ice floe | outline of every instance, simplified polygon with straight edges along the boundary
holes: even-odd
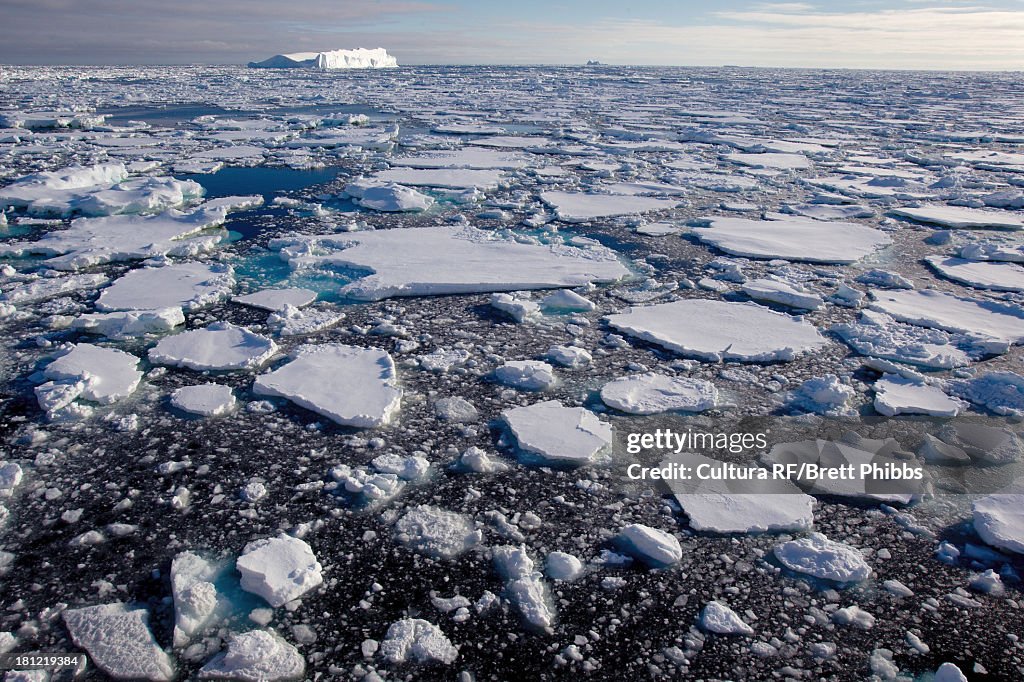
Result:
[[[814,497],[799,492],[794,485],[792,493],[681,493],[674,496],[689,519],[690,527],[698,531],[716,533],[756,533],[807,530],[813,525]]]
[[[273,340],[227,322],[215,322],[203,329],[191,330],[161,339],[148,353],[149,360],[154,363],[181,367],[199,371],[213,370],[220,371],[258,368],[267,362],[278,350],[277,345]]]
[[[156,310],[139,310],[84,314],[74,319],[71,324],[72,329],[103,336],[115,340],[123,340],[155,334],[166,333],[185,323],[185,317],[180,307],[169,307]]]
[[[103,671],[115,679],[143,679],[158,682],[168,682],[175,677],[174,665],[166,652],[161,649],[151,633],[148,621],[148,612],[143,609],[131,609],[120,602],[65,610],[62,614],[73,643],[87,651],[92,662]]]
[[[641,524],[630,524],[623,528],[616,538],[618,544],[626,553],[654,567],[665,567],[679,562],[684,554],[677,538],[665,531]]]
[[[48,381],[36,387],[35,392],[40,406],[52,418],[59,416],[78,399],[101,404],[110,404],[126,398],[139,386],[143,375],[138,368],[138,358],[121,350],[103,347],[85,343],[78,343],[64,351],[45,367],[42,374]],[[78,409],[77,414],[84,414]]]
[[[434,203],[434,199],[415,190],[393,182],[357,181],[347,184],[344,191],[361,207],[383,212],[418,212],[427,210]]]
[[[217,679],[240,680],[247,682],[272,682],[280,680],[293,680],[302,678],[305,671],[305,660],[301,653],[292,645],[273,632],[261,630],[233,634],[227,644],[226,650],[216,655],[199,670],[199,679]]]
[[[626,413],[644,415],[672,411],[701,412],[715,407],[718,399],[718,391],[712,383],[704,380],[682,377],[673,377],[656,373],[638,375],[619,378],[605,384],[600,391],[602,401],[609,406]]]
[[[872,291],[871,308],[888,314],[897,320],[921,326],[935,328],[950,332],[983,335],[1004,343],[1017,344],[1024,342],[1024,314],[1019,307],[988,301],[961,297],[933,290],[904,290],[900,291]]]
[[[541,200],[554,209],[559,220],[572,223],[586,222],[598,218],[639,214],[656,211],[664,211],[674,208],[679,204],[679,200],[617,194],[597,194],[550,191],[541,193]]]
[[[989,545],[1014,552],[1018,554],[1024,554],[1024,483],[1018,481],[1006,491],[990,495],[975,501],[973,505],[973,524],[976,532]]]
[[[171,395],[170,404],[177,409],[196,415],[208,417],[218,417],[229,413],[234,410],[237,404],[233,391],[229,386],[218,384],[204,384],[193,386],[186,386],[175,390]]]
[[[317,293],[311,290],[303,288],[285,288],[281,289],[265,289],[249,294],[233,297],[231,301],[249,306],[271,311],[279,311],[289,305],[297,308],[301,308],[313,302],[317,298]]]
[[[688,299],[673,302],[633,308],[627,312],[611,315],[606,319],[612,327],[637,338],[659,345],[683,355],[709,361],[734,360],[753,362],[788,361],[804,353],[826,346],[828,342],[814,326],[753,303],[739,303],[716,300]]]
[[[965,229],[988,228],[1016,230],[1024,230],[1024,218],[1011,212],[986,210],[955,206],[932,205],[915,208],[898,208],[890,211],[895,215],[906,217],[919,222],[936,224],[955,229]]]
[[[527,360],[523,361],[508,361],[494,370],[494,377],[497,382],[511,387],[529,391],[542,391],[555,385],[557,380],[552,366],[542,361]]]
[[[733,255],[766,259],[778,258],[799,261],[822,263],[851,264],[892,243],[891,239],[882,231],[856,223],[823,221],[780,215],[775,220],[752,220],[741,218],[715,217],[699,219],[707,226],[694,228],[691,233],[699,239]]]
[[[974,261],[961,258],[949,258],[932,256],[925,259],[928,264],[944,277],[975,288],[992,290],[1017,292],[1024,291],[1024,267],[1016,263],[993,261]]]
[[[552,400],[504,411],[501,416],[515,438],[520,451],[549,464],[578,465],[591,462],[612,444],[612,425],[602,421],[591,411],[577,407],[566,407],[556,400]]]
[[[857,549],[843,543],[835,542],[820,533],[812,533],[807,537],[782,543],[776,546],[773,551],[775,557],[787,568],[796,572],[806,574],[816,578],[829,580],[839,583],[854,583],[864,581],[872,575],[871,567]]]
[[[458,650],[437,626],[423,619],[406,618],[390,624],[385,638],[380,644],[380,652],[390,663],[399,664],[408,662],[425,663],[435,661],[446,665],[454,662],[458,656]]]
[[[229,265],[188,262],[158,267],[148,267],[130,271],[104,289],[96,303],[97,309],[103,311],[136,310],[151,310],[172,307],[179,307],[186,311],[193,311],[224,300],[229,296],[235,284],[234,272]]]
[[[718,601],[712,601],[707,603],[701,611],[699,619],[701,627],[705,630],[714,634],[737,635],[753,635],[754,631],[735,611],[728,606]]]
[[[823,306],[824,302],[821,297],[809,289],[800,285],[769,278],[760,278],[745,282],[742,286],[742,291],[755,300],[770,302],[798,309],[817,310]]]
[[[426,505],[422,505],[408,510],[395,524],[395,534],[399,542],[413,550],[430,557],[442,559],[452,559],[481,544],[483,537],[482,531],[476,530],[469,517]]]
[[[874,404],[875,410],[886,416],[894,416],[902,414],[922,414],[934,416],[952,417],[958,415],[965,405],[963,402],[947,395],[939,388],[928,384],[920,380],[909,379],[901,376],[886,374],[874,384],[875,395]]]
[[[403,390],[397,386],[397,376],[393,360],[386,351],[337,344],[301,345],[290,353],[291,360],[280,368],[257,377],[253,385],[253,392],[258,395],[284,397],[302,407],[327,417],[342,425],[364,428],[380,426],[389,422],[399,408]],[[350,387],[340,392],[336,387]]]
[[[265,599],[271,606],[279,607],[298,598],[319,586],[323,581],[322,568],[309,545],[301,539],[282,534],[276,537],[257,540],[246,545],[236,562],[236,567],[241,575],[241,588]]]
[[[177,555],[172,561],[170,578],[175,609],[175,621],[173,635],[174,647],[184,647],[191,639],[210,623],[218,604],[218,594],[214,583],[220,571],[217,565],[193,552],[186,551]]]

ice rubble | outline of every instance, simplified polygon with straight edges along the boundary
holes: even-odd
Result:
[[[396,538],[402,544],[420,553],[433,558],[444,559],[453,559],[482,543],[483,535],[481,531],[475,529],[471,520],[467,516],[425,505],[421,505],[407,511],[395,525]]]
[[[898,208],[890,211],[895,215],[909,218],[920,222],[936,224],[955,229],[966,229],[989,228],[1015,230],[1024,230],[1024,218],[1011,212],[986,210],[955,206],[934,205],[915,208]]]
[[[750,636],[754,634],[754,630],[730,607],[718,601],[711,601],[706,604],[699,615],[700,626],[707,631],[715,634],[742,635]]]
[[[804,353],[826,346],[828,342],[812,325],[753,303],[740,303],[717,300],[689,299],[634,308],[626,312],[608,316],[607,321],[613,327],[635,337],[667,348],[683,355],[709,361],[734,360],[753,362],[788,361]]]
[[[191,330],[163,338],[147,352],[151,363],[168,365],[200,371],[212,370],[219,371],[259,368],[278,352],[277,344],[273,340],[227,322],[215,322],[203,329]]]
[[[380,653],[391,663],[399,664],[408,662],[427,663],[435,661],[445,664],[452,664],[458,656],[458,650],[437,626],[423,619],[406,618],[390,624],[385,638],[380,645]]]
[[[171,395],[170,404],[177,409],[196,415],[208,417],[218,417],[229,413],[235,409],[237,403],[233,391],[229,386],[218,384],[202,384],[204,385],[185,386],[175,390]]]
[[[939,388],[928,384],[920,380],[909,379],[901,376],[886,374],[874,384],[875,395],[874,404],[875,410],[886,416],[894,416],[902,414],[922,414],[934,416],[952,417],[957,415],[965,405],[962,401],[949,397]]]
[[[305,659],[295,647],[271,631],[256,630],[233,634],[228,642],[226,650],[213,657],[199,672],[199,679],[217,679],[240,680],[247,682],[275,682],[281,680],[293,680],[302,678],[305,672]]]
[[[302,310],[290,304],[285,304],[283,308],[269,315],[267,319],[267,326],[272,329],[281,337],[309,335],[334,326],[346,317],[345,313],[339,312],[333,309],[319,310]]]
[[[189,312],[220,302],[228,297],[235,285],[234,273],[230,266],[192,262],[131,270],[102,291],[95,308],[102,311],[151,310],[177,306]]]
[[[541,200],[554,209],[559,220],[572,223],[586,222],[598,218],[628,215],[667,210],[675,207],[679,204],[679,200],[617,194],[602,194],[576,193],[556,191],[541,192]]]
[[[63,277],[42,277],[9,287],[5,287],[1,299],[10,303],[19,305],[39,302],[59,296],[82,290],[97,289],[106,285],[109,280],[105,274],[88,274],[74,275]]]
[[[891,239],[880,230],[855,223],[821,221],[779,214],[772,220],[752,220],[740,218],[718,217],[700,218],[707,227],[695,227],[691,233],[701,240],[733,255],[766,259],[780,258],[789,260],[822,263],[851,264],[892,243]]]
[[[396,58],[386,52],[386,48],[355,48],[316,52],[306,52],[279,54],[262,61],[248,63],[249,68],[306,68],[322,70],[378,68],[393,68],[398,66]]]
[[[36,241],[16,242],[0,246],[0,255],[23,257],[33,253],[50,257],[44,263],[50,267],[62,270],[76,270],[116,261],[139,260],[163,256],[194,256],[208,252],[226,239],[227,231],[207,232],[211,228],[222,225],[231,211],[262,204],[262,197],[233,197],[209,201],[188,213],[171,210],[155,216],[121,215],[75,219],[67,229],[51,231]]]
[[[78,343],[65,350],[45,367],[42,373],[47,382],[36,387],[35,392],[39,405],[52,419],[59,416],[78,399],[101,404],[111,404],[129,396],[140,384],[143,374],[137,368],[139,360],[133,355],[117,349],[107,348],[86,343]]]
[[[830,540],[821,533],[813,533],[806,537],[781,543],[772,550],[776,558],[787,568],[796,572],[840,583],[854,583],[863,581],[870,577],[872,572],[871,568],[858,550],[848,545]]]
[[[215,564],[190,551],[184,551],[172,560],[170,578],[175,611],[175,621],[173,635],[174,647],[184,647],[191,639],[210,623],[217,607],[218,597],[214,582],[221,570]]]
[[[1019,307],[983,300],[965,298],[933,290],[918,291],[914,290],[886,291],[871,291],[872,299],[871,308],[888,314],[897,320],[925,327],[935,328],[950,332],[987,336],[1002,343],[1015,344],[1024,343],[1024,314]]]
[[[232,297],[232,301],[240,304],[275,312],[283,309],[287,306],[293,306],[300,309],[316,300],[317,293],[311,290],[303,288],[284,288],[282,289],[263,289],[250,294]]]
[[[924,260],[941,275],[949,279],[975,288],[1001,291],[1024,292],[1024,267],[1012,262],[986,261],[974,261],[961,258],[932,256]]]
[[[542,574],[534,569],[534,563],[527,553],[525,546],[518,547],[507,545],[493,548],[492,555],[496,570],[505,582],[505,594],[513,603],[527,625],[533,628],[542,629],[550,628],[557,618],[549,588],[542,578]]]
[[[309,545],[301,539],[282,534],[274,538],[265,538],[247,544],[236,561],[236,567],[241,575],[241,588],[263,597],[272,607],[279,607],[302,596],[323,583],[322,568]]]
[[[656,373],[645,374],[618,378],[607,383],[602,387],[600,393],[602,401],[608,406],[629,414],[645,415],[671,411],[700,412],[714,408],[718,399],[718,391],[712,383],[704,380],[682,377],[673,377]]]
[[[158,646],[149,628],[147,611],[143,609],[132,609],[121,603],[108,604],[65,610],[62,615],[73,642],[87,651],[92,662],[114,679],[143,679],[158,682],[168,682],[175,677],[174,667],[168,654]]]
[[[525,243],[469,227],[426,227],[397,230],[383,230],[334,235],[298,236],[272,240],[270,244],[293,269],[313,267],[346,267],[366,269],[373,273],[344,286],[340,292],[360,300],[377,300],[393,296],[437,295],[581,286],[593,282],[612,282],[628,276],[629,272],[612,250],[593,244],[575,246]]]
[[[555,399],[505,411],[500,415],[516,439],[519,449],[528,455],[536,457],[549,464],[578,465],[592,461],[612,444],[612,427],[598,418],[593,412],[579,407],[565,407]]]
[[[59,171],[42,171],[22,178],[0,189],[0,205],[9,205],[26,208],[32,214],[66,215],[70,213],[74,204],[88,196],[93,192],[109,188],[128,178],[128,171],[123,163],[113,162],[88,167],[72,166]]]
[[[950,383],[952,392],[974,403],[985,407],[1000,415],[1009,416],[1024,416],[1024,376],[1011,372],[990,372],[967,380],[956,380]]]
[[[619,546],[628,554],[654,567],[666,567],[679,562],[682,558],[683,552],[678,540],[672,535],[662,530],[641,524],[629,524],[622,529],[616,539]]]
[[[253,392],[258,395],[284,397],[302,407],[327,417],[342,425],[366,428],[379,426],[388,423],[398,410],[403,390],[397,386],[397,376],[393,360],[386,351],[337,344],[301,345],[290,353],[291,360],[280,368],[257,377],[253,385]],[[351,387],[340,392],[337,387]]]

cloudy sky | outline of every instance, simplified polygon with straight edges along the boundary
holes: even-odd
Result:
[[[0,48],[0,64],[113,64],[242,63],[284,52],[384,46],[403,64],[572,64],[595,58],[610,64],[721,65],[936,69],[1024,69],[1024,0],[991,0],[985,3],[950,0],[859,0],[779,3],[721,0],[715,2],[683,0],[363,0],[204,0],[0,0],[0,18],[4,27]]]

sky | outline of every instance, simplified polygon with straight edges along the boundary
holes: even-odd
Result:
[[[578,64],[592,59],[615,65],[743,66],[902,69],[1024,70],[1024,0],[861,0],[802,2],[651,0],[640,2],[601,0],[290,0],[0,0],[0,64],[240,64],[287,52],[384,47],[403,64]]]

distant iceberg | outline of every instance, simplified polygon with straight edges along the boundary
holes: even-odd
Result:
[[[252,68],[305,68],[325,70],[334,69],[373,68],[390,68],[398,66],[396,58],[388,54],[384,48],[369,49],[359,48],[352,50],[337,50],[322,52],[305,52],[276,55],[266,60],[258,62],[251,62],[247,65]]]

